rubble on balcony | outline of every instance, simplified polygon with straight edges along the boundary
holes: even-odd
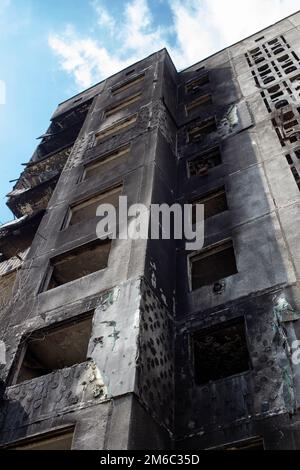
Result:
[[[40,185],[28,189],[23,191],[17,191],[14,195],[14,191],[8,195],[9,198],[7,202],[7,205],[11,210],[15,216],[19,218],[25,215],[32,215],[37,212],[46,209],[50,200],[59,178],[59,174],[53,178],[40,184]]]
[[[89,100],[81,105],[52,120],[51,124],[46,133],[39,137],[41,141],[34,154],[31,161],[35,162],[44,158],[50,154],[61,151],[64,147],[73,145],[78,136],[93,100]]]
[[[7,194],[8,200],[7,204],[14,214],[18,217],[32,213],[37,210],[46,208],[52,194],[53,190],[71,152],[73,146],[68,146],[58,152],[51,154],[42,160],[34,163],[29,163],[11,192]]]
[[[32,214],[39,210],[46,209],[60,175],[70,155],[74,143],[78,136],[90,107],[92,103],[92,99],[76,107],[53,120],[46,133],[39,138],[43,139],[15,185],[12,191],[7,195],[8,199],[7,204],[17,218]]]

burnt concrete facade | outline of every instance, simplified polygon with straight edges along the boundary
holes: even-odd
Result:
[[[192,449],[230,448],[300,449],[300,367],[294,359],[296,342],[300,337],[300,263],[298,251],[300,208],[300,12],[275,25],[183,71],[177,72],[166,50],[158,52],[59,105],[37,149],[8,198],[8,204],[18,220],[0,227],[0,287],[1,291],[0,330],[6,349],[6,363],[1,366],[0,445],[5,448],[59,447],[77,449]],[[96,234],[97,218],[92,201],[112,201],[116,194],[127,195],[129,204],[204,202],[206,214],[204,249],[197,253],[186,252],[184,240],[112,240],[110,244],[99,242]]]

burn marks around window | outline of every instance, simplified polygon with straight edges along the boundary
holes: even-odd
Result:
[[[192,217],[192,221],[194,225],[196,222],[196,205],[204,205],[204,216],[206,220],[214,216],[224,212],[228,210],[228,205],[227,200],[226,191],[224,186],[213,190],[208,193],[197,198],[189,202],[193,205]]]
[[[277,111],[273,113],[272,123],[282,147],[284,147],[288,144],[293,144],[297,143],[300,139],[300,107],[296,107],[291,105],[287,105],[282,107]]]
[[[227,278],[238,273],[237,265],[233,243],[232,239],[227,239],[215,245],[210,246],[193,255],[188,258],[189,264],[189,269],[190,285],[192,292],[206,286],[212,286],[214,290],[216,289],[218,284]]]
[[[102,270],[106,268],[108,264],[108,260],[111,247],[111,240],[96,240],[66,252],[51,259],[46,275],[41,288],[41,292],[51,290],[63,285],[91,274]]]
[[[210,83],[210,79],[209,74],[208,72],[204,70],[200,70],[199,76],[187,82],[185,86],[185,93],[188,95],[195,95],[202,91],[203,87],[209,84]]]
[[[243,100],[221,108],[216,109],[216,114],[205,119],[198,118],[194,120],[179,132],[179,141],[180,145],[189,144],[189,145],[194,144],[216,145],[216,142],[223,139],[240,132],[252,126],[253,126],[253,121],[247,102]]]
[[[244,318],[243,317],[209,328],[193,332],[191,336],[194,370],[194,378],[196,385],[201,386],[210,382],[224,379],[247,372],[251,369],[251,365],[247,342],[246,328]]]
[[[37,330],[27,335],[22,339],[14,366],[11,375],[12,384],[17,384],[40,377],[61,369],[85,362],[87,359],[88,346],[92,330],[92,326],[93,312],[89,312],[78,317],[74,317],[66,322],[56,324],[46,329]]]
[[[210,170],[222,164],[222,158],[220,149],[218,146],[210,149],[204,152],[197,154],[187,161],[187,170],[189,178],[198,176],[199,177],[203,176],[207,176]]]

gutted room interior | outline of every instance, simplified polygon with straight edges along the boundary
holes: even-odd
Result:
[[[48,154],[56,153],[67,146],[69,146],[74,143],[82,127],[94,99],[90,99],[84,103],[80,104],[71,110],[58,116],[52,120],[51,124],[47,131],[44,135],[40,136],[41,142],[33,156],[32,160],[35,161],[45,158]]]
[[[208,85],[209,83],[209,75],[207,72],[203,72],[200,77],[187,82],[185,89],[187,94],[195,94],[199,92],[204,85]]]
[[[93,311],[65,323],[58,324],[51,328],[44,330],[36,331],[27,335],[22,339],[18,354],[18,359],[13,372],[12,384],[16,384],[52,373],[57,370],[69,367],[85,362],[87,358],[87,350],[92,330]]]
[[[137,114],[135,114],[123,119],[121,119],[111,126],[106,127],[96,133],[96,139],[97,143],[99,143],[108,138],[118,134],[122,132],[124,132],[130,128],[134,125],[137,119]]]
[[[105,117],[108,118],[115,115],[116,114],[120,111],[124,109],[126,109],[130,106],[140,101],[142,96],[142,93],[136,93],[117,103],[112,106],[109,107],[105,112]]]
[[[95,272],[105,269],[108,264],[108,260],[111,247],[111,240],[102,241],[97,239],[97,240],[84,245],[69,251],[50,260],[50,265],[45,280],[43,284],[42,291],[50,290],[86,276]]]
[[[194,360],[195,381],[197,385],[203,385],[211,381],[215,381],[236,375],[250,370],[251,367],[246,337],[245,324],[244,319],[240,318],[231,322],[219,325],[210,329],[195,332],[192,336],[192,340]]]
[[[121,82],[113,87],[112,86],[111,93],[115,96],[116,96],[139,84],[142,85],[143,82],[145,78],[145,73],[141,73],[143,74],[139,74],[136,76]]]
[[[232,240],[228,240],[207,248],[201,252],[190,257],[191,286],[193,291],[205,286],[211,285],[219,281],[235,274],[238,272]]]
[[[63,228],[65,229],[70,226],[90,220],[95,218],[98,206],[105,204],[110,204],[117,209],[119,204],[119,198],[122,194],[123,186],[121,185],[117,185],[112,188],[108,189],[104,192],[73,205],[70,208]]]
[[[199,97],[186,105],[186,112],[187,116],[198,108],[200,108],[206,105],[212,104],[212,97],[210,94],[206,94]]]
[[[191,177],[199,176],[203,176],[207,175],[210,170],[222,164],[221,153],[219,147],[215,147],[201,154],[196,156],[192,159],[187,161],[188,169],[188,176]]]
[[[128,158],[130,151],[130,145],[126,145],[121,147],[118,149],[102,156],[98,159],[94,160],[88,164],[84,168],[84,172],[81,181],[87,180],[91,178],[95,179],[102,176],[106,172],[111,171],[115,168],[121,163],[126,163],[126,159]]]
[[[196,205],[204,205],[204,214],[205,220],[213,216],[224,212],[228,210],[228,207],[225,187],[223,186],[208,193],[192,201],[193,208],[192,217],[192,221],[194,225],[196,222]]]
[[[217,130],[217,127],[215,118],[211,118],[204,121],[197,123],[194,125],[189,129],[187,138],[189,143],[194,143],[200,140],[205,136]]]

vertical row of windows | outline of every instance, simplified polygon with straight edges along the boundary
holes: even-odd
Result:
[[[10,383],[14,385],[49,374],[54,371],[85,362],[87,358],[88,348],[92,330],[93,312],[89,312],[42,330],[35,331],[22,339],[10,377]],[[106,268],[111,248],[111,239],[101,240],[97,239],[51,258],[40,292],[48,291]],[[107,189],[75,203],[68,208],[61,230],[65,230],[79,224],[84,224],[96,217],[99,205],[110,204],[117,208],[123,185],[119,183]],[[117,148],[86,164],[78,183],[94,179],[98,179],[108,172],[112,172],[129,154],[131,146],[127,144]],[[11,446],[16,449],[71,449],[73,430],[65,430],[52,432],[44,436],[38,436]],[[96,142],[100,143],[106,139],[126,130],[135,124],[137,117],[137,113],[120,120],[100,130],[96,135]],[[128,97],[120,100],[103,111],[105,119],[112,118],[121,111],[139,102],[142,95],[140,90]],[[111,89],[112,96],[118,98],[126,91],[138,84],[141,86],[144,80],[144,73],[137,76],[132,76],[134,70],[128,72],[124,81]]]
[[[217,246],[211,246],[189,258],[190,286],[193,291],[205,286],[213,285],[223,279],[237,273],[237,268],[232,240],[222,242]],[[208,176],[211,170],[222,164],[222,158],[220,149],[217,145],[203,152],[199,152],[187,161],[187,173],[189,178]],[[204,214],[205,220],[222,213],[228,210],[228,205],[225,186],[216,188],[196,199],[190,201],[193,205],[193,223],[195,223],[196,206],[199,204],[204,204]],[[193,94],[200,95],[186,105],[186,110],[187,114],[194,109],[202,105],[206,105],[211,102],[211,95],[201,93],[202,87],[209,83],[209,74],[202,71],[201,76],[188,82],[185,87],[186,95]],[[209,135],[217,130],[217,126],[215,116],[203,121],[198,121],[190,126],[187,131],[187,144],[196,144],[201,141],[203,137]]]
[[[248,349],[244,317],[207,329],[193,332],[190,337],[192,352],[195,384],[199,386],[249,371],[251,367]],[[208,286],[213,286],[213,292],[217,294],[223,291],[224,281],[225,279],[238,273],[233,242],[230,238],[218,243],[207,247],[201,251],[188,256],[190,287],[192,291]],[[218,145],[207,150],[194,154],[187,162],[187,174],[189,179],[207,177],[211,171],[222,164],[222,155]],[[196,222],[196,204],[203,204],[205,221],[228,210],[228,205],[225,185],[214,189],[190,202],[193,204],[193,223]],[[211,94],[201,94],[201,87],[209,82],[208,74],[186,83],[186,94],[200,95],[186,105],[186,114],[188,115],[200,106],[212,103]],[[204,138],[217,130],[216,119],[212,117],[203,121],[197,121],[188,128],[187,135],[187,144],[195,144],[201,142]]]

